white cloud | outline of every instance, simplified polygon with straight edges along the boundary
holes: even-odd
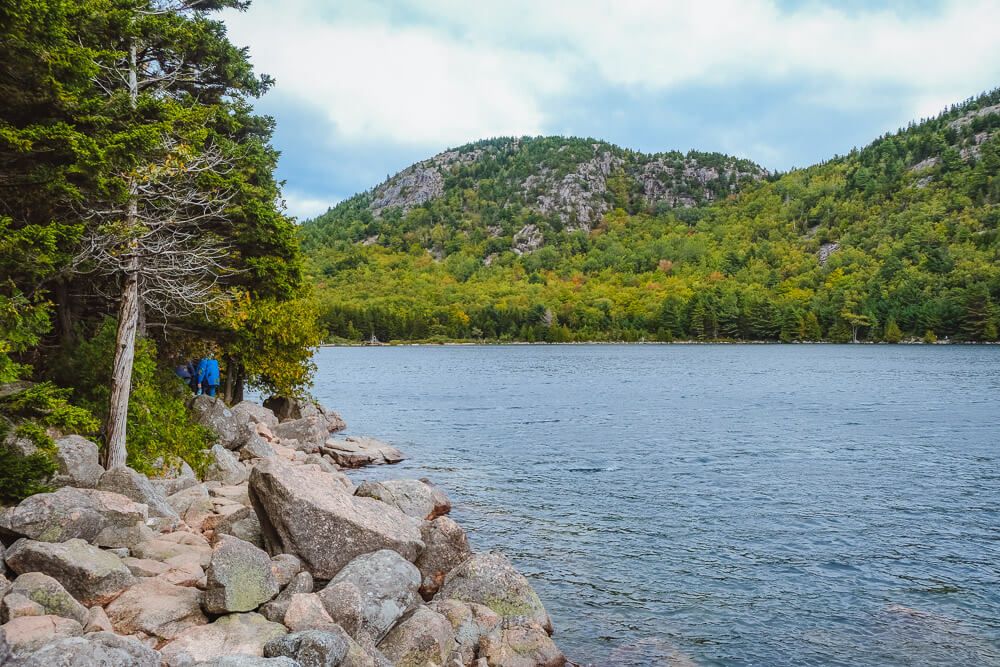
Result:
[[[283,193],[283,197],[285,201],[287,213],[301,220],[311,218],[323,213],[333,206],[340,202],[340,198],[335,198],[331,199],[312,197],[292,189]]]
[[[442,147],[488,136],[543,133],[564,126],[560,115],[571,101],[608,86],[628,89],[634,96],[692,85],[721,86],[749,82],[788,83],[799,88],[798,99],[823,107],[863,110],[890,94],[900,111],[899,122],[932,114],[941,105],[1000,84],[1000,2],[957,0],[935,12],[851,11],[811,2],[796,10],[783,9],[773,0],[662,1],[644,0],[403,0],[329,5],[319,0],[257,0],[247,14],[226,14],[233,41],[249,45],[257,69],[274,75],[283,94],[322,111],[330,126],[316,129],[318,142],[355,143],[380,142]]]

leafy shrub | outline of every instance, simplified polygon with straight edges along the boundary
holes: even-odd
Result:
[[[56,470],[54,459],[55,443],[50,432],[91,434],[97,430],[98,422],[88,410],[72,405],[68,401],[71,390],[59,388],[51,383],[8,385],[13,391],[0,399],[0,447],[0,503],[17,502],[30,495],[50,490],[46,483]],[[25,455],[9,443],[9,438],[29,441],[36,448],[33,453]]]
[[[211,445],[213,434],[206,428],[194,422],[186,404],[191,392],[170,368],[158,365],[155,344],[149,339],[138,339],[136,345],[128,416],[127,435],[128,465],[143,473],[154,474],[182,459],[196,470],[202,469],[206,463],[203,451]],[[104,321],[94,336],[81,342],[62,359],[58,375],[60,382],[74,388],[74,395],[80,404],[88,407],[103,420],[107,417],[117,322],[109,318]]]

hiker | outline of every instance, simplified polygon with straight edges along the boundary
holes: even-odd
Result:
[[[213,358],[203,358],[198,362],[197,371],[197,380],[199,385],[199,389],[198,393],[210,396],[215,398],[220,380],[220,373],[218,361]]]
[[[199,386],[197,375],[197,364],[193,361],[187,361],[175,368],[176,375],[191,389],[193,393],[198,394]]]

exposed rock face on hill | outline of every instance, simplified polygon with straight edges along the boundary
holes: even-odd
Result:
[[[645,154],[591,139],[552,137],[490,139],[449,150],[411,166],[371,190],[348,200],[305,227],[319,233],[329,224],[346,226],[368,220],[394,220],[422,207],[437,208],[445,223],[478,228],[491,238],[513,237],[509,246],[519,254],[531,253],[544,245],[546,234],[555,231],[588,231],[598,226],[606,213],[616,207],[635,212],[699,206],[727,196],[766,177],[767,171],[750,161],[716,153],[680,152]],[[380,239],[367,227],[350,240],[368,245]],[[435,251],[434,239],[424,234],[425,245]],[[431,221],[422,218],[412,221],[418,227]]]
[[[343,420],[318,406],[282,404],[281,418],[265,407],[242,404],[231,410],[199,398],[201,423],[210,424],[227,445],[212,448],[238,475],[201,482],[183,470],[172,480],[150,480],[134,470],[119,467],[101,475],[101,490],[65,486],[52,493],[37,494],[0,513],[0,665],[106,665],[110,667],[162,667],[270,665],[274,667],[562,667],[568,664],[552,639],[548,615],[529,583],[499,554],[473,554],[461,527],[446,516],[452,505],[444,493],[425,480],[365,482],[355,489],[326,445],[312,427],[296,438],[277,436],[283,426],[321,417],[325,436],[343,427]],[[388,463],[386,456],[363,458],[368,450],[388,453],[396,462],[403,456],[387,445],[366,438],[350,465]],[[97,464],[97,447],[83,447],[62,474],[68,480],[83,479],[78,473]]]

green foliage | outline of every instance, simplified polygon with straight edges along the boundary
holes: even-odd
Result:
[[[212,444],[213,436],[209,430],[195,423],[185,404],[191,392],[172,371],[157,363],[155,343],[148,339],[141,339],[137,345],[132,377],[132,389],[128,415],[128,466],[150,475],[182,458],[198,471],[205,466],[204,450]],[[108,318],[93,337],[82,341],[59,360],[57,380],[75,387],[74,397],[79,404],[89,408],[103,419],[108,407],[111,369],[115,342],[116,321]]]
[[[444,195],[406,213],[388,210],[376,217],[367,209],[371,192],[351,199],[303,226],[302,234],[319,300],[321,325],[327,339],[426,340],[432,338],[493,340],[782,340],[878,340],[898,328],[901,337],[921,337],[926,330],[953,341],[997,341],[1000,316],[1000,93],[998,89],[829,162],[777,176],[707,205],[684,209],[637,209],[627,172],[615,172],[609,179],[611,198],[629,210],[612,210],[590,231],[568,231],[527,211],[509,185],[546,169],[559,176],[588,154],[589,140],[542,138],[525,143],[530,148],[511,151],[502,139],[455,149],[461,153],[489,147],[491,156],[463,163],[445,181]],[[540,225],[546,241],[540,250],[519,255],[512,251],[513,234],[527,223]],[[552,321],[538,322],[536,312],[552,312]]]
[[[16,502],[31,494],[49,490],[45,483],[57,469],[54,460],[55,443],[49,432],[92,434],[97,428],[97,421],[87,410],[68,404],[70,390],[58,388],[48,382],[36,384],[28,383],[6,385],[5,394],[0,400],[0,502]],[[7,438],[29,442],[30,446],[23,447],[27,452],[9,442]]]
[[[886,326],[884,336],[885,341],[892,344],[899,343],[902,339],[903,335],[901,330],[895,320],[896,319],[890,319]]]

